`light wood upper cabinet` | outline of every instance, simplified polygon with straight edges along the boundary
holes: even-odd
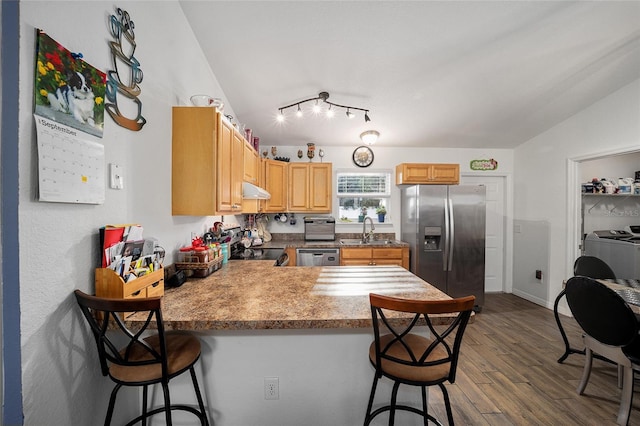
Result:
[[[217,210],[216,202],[217,182],[216,164],[218,160],[217,145],[217,136],[221,123],[220,114],[216,112],[215,108],[207,107],[202,108],[194,107],[174,107],[172,119],[172,215],[214,215]]]
[[[243,137],[212,107],[173,107],[172,123],[172,214],[200,216],[236,213],[241,213],[242,201],[243,151]]]
[[[332,198],[332,165],[329,163],[289,163],[289,184],[288,211],[293,212],[308,212],[327,213],[331,212]]]
[[[249,142],[245,140],[243,146],[244,144],[244,155],[243,180],[258,186],[259,182],[260,159],[258,153]]]
[[[269,192],[272,197],[268,200],[264,200],[262,211],[265,212],[275,213],[287,211],[288,168],[288,163],[276,160],[264,159],[262,164],[264,173],[264,189]]]
[[[396,185],[407,184],[459,184],[459,164],[418,163],[403,163],[396,166]]]
[[[244,143],[244,153],[243,158],[244,162],[243,173],[243,181],[251,183],[260,187],[263,184],[261,176],[261,164],[259,155],[252,145],[245,140]],[[252,199],[242,199],[242,213],[261,213],[264,202],[262,200]]]

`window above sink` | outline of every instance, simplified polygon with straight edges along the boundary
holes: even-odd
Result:
[[[336,177],[337,186],[336,193],[338,204],[337,223],[362,223],[365,217],[370,217],[375,224],[384,223],[389,223],[390,217],[388,213],[391,207],[391,170],[386,170],[367,172],[337,172]],[[384,214],[379,215],[382,211]]]

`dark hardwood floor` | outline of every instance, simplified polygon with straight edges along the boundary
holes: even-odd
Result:
[[[595,358],[590,380],[584,395],[580,396],[576,391],[582,372],[584,355],[572,354],[560,365],[557,360],[565,350],[552,311],[510,294],[488,294],[482,311],[469,326],[464,337],[456,384],[447,385],[454,412],[454,422],[460,425],[615,425],[621,391],[617,386],[617,367]],[[431,388],[429,395],[430,412],[447,424],[441,392],[436,388]],[[573,347],[582,348],[580,331],[573,318],[560,316]],[[640,425],[640,387],[636,378],[633,408],[628,425]]]

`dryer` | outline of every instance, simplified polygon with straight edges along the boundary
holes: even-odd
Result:
[[[639,227],[633,226],[626,230],[610,230],[594,231],[586,236],[584,243],[584,254],[600,258],[610,266],[618,279],[640,279],[640,236],[635,234]]]

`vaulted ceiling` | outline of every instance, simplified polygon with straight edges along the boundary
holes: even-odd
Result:
[[[225,94],[211,93],[215,98],[223,95],[232,106],[237,120],[250,128],[266,145],[299,145],[311,142],[326,146],[359,145],[359,133],[373,128],[381,133],[378,145],[469,148],[512,148],[541,133],[640,77],[640,1],[470,1],[184,1],[180,4]],[[303,118],[294,117],[295,108],[287,110],[285,123],[275,121],[279,108],[317,95],[327,90],[333,103],[368,109],[371,121],[366,123],[360,110],[352,120],[339,108],[332,119],[306,111]]]

